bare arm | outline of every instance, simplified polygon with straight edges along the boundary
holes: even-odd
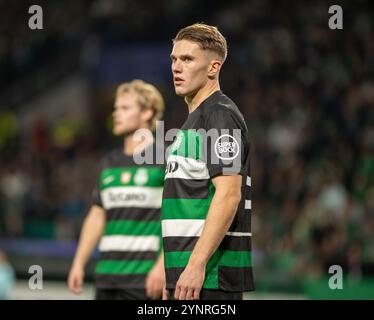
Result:
[[[162,297],[162,291],[165,285],[165,277],[164,262],[164,258],[163,251],[158,258],[155,264],[151,270],[148,274],[146,280],[146,292],[147,296],[153,299],[158,299]]]
[[[241,198],[241,188],[242,178],[239,174],[232,176],[218,176],[212,179],[214,185],[216,189],[210,206],[202,233],[193,250],[188,263],[185,269],[178,280],[175,292],[175,299],[198,299],[204,281],[206,264],[223,239],[231,224],[235,215],[239,203]]]
[[[105,213],[104,209],[98,206],[92,206],[87,216],[84,221],[82,229],[78,246],[72,265],[69,275],[68,282],[69,289],[74,293],[80,293],[82,289],[84,274],[84,269],[87,262],[102,235],[106,222]]]

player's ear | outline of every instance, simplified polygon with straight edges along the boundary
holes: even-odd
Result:
[[[213,79],[217,77],[222,65],[222,62],[219,60],[216,59],[211,61],[208,72],[208,77],[212,79]]]
[[[147,108],[143,110],[141,114],[141,117],[144,122],[149,122],[151,121],[154,114],[154,110],[150,108]]]

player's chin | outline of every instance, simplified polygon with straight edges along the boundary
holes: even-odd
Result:
[[[112,133],[113,131],[113,135],[116,136],[121,136],[125,134],[126,134],[127,130],[123,129],[125,128],[118,127],[114,127]]]
[[[186,94],[185,90],[183,90],[183,89],[179,87],[175,87],[175,93],[179,96],[185,96]]]

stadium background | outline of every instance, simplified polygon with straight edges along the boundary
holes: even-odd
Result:
[[[76,298],[68,293],[65,282],[83,219],[90,205],[91,192],[97,173],[97,164],[103,153],[122,142],[111,135],[111,113],[114,89],[119,82],[139,78],[155,83],[166,99],[165,128],[179,128],[188,114],[183,99],[174,96],[170,70],[171,39],[181,27],[199,21],[218,26],[229,41],[229,54],[220,77],[222,89],[237,103],[247,122],[251,136],[254,266],[257,291],[246,298],[337,299],[353,298],[374,299],[374,3],[370,1],[278,1],[260,0],[220,2],[216,1],[178,0],[141,1],[101,0],[60,1],[0,1],[0,252],[0,290],[4,291],[13,271],[16,279],[8,297],[14,299],[47,299]],[[344,30],[328,29],[328,7],[334,4],[342,5],[344,13]],[[335,264],[342,266],[344,274],[344,290],[330,290],[328,286],[328,267]],[[44,29],[31,31],[28,27],[28,9],[33,3],[43,7]],[[43,267],[44,290],[28,290],[28,267],[35,264]],[[87,270],[88,289],[80,299],[91,298],[93,260]]]

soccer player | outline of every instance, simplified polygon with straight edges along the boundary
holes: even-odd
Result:
[[[168,151],[161,217],[165,268],[166,272],[166,287],[163,293],[163,299],[199,299],[203,300],[217,299],[230,300],[242,299],[243,293],[254,289],[252,272],[250,218],[251,212],[250,191],[251,179],[249,175],[249,142],[248,131],[243,117],[235,103],[220,90],[219,73],[227,55],[227,45],[225,39],[216,27],[203,24],[195,24],[181,29],[173,40],[173,46],[171,55],[173,80],[176,94],[183,97],[188,106],[189,115]]]
[[[113,115],[114,124],[113,133],[118,136],[124,136],[124,145],[120,148],[111,152],[103,158],[98,184],[94,191],[93,204],[84,222],[76,254],[74,258],[68,279],[69,290],[77,294],[81,292],[84,278],[84,269],[87,261],[99,241],[100,257],[95,270],[96,299],[114,300],[119,299],[161,299],[165,279],[163,263],[160,212],[165,171],[164,165],[152,164],[137,165],[133,155],[151,150],[148,154],[155,154],[162,151],[157,147],[152,134],[144,135],[144,139],[138,143],[133,139],[135,132],[139,129],[148,129],[153,131],[164,110],[164,101],[158,90],[152,85],[138,79],[128,83],[121,84],[117,89]]]

